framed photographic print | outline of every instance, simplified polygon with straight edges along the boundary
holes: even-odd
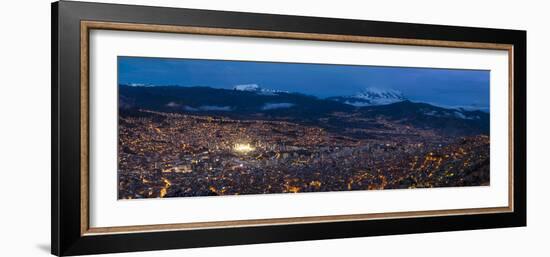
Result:
[[[526,226],[526,95],[526,31],[291,16],[61,1],[52,4],[52,253],[56,256],[353,237],[522,226]]]

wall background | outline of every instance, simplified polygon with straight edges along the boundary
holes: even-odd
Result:
[[[544,24],[550,22],[545,1],[483,1],[391,0],[370,2],[346,0],[332,1],[294,0],[261,1],[235,0],[231,1],[177,0],[106,0],[97,2],[112,2],[237,11],[346,18],[469,26],[522,29],[528,32],[528,228],[518,228],[422,234],[270,244],[120,254],[115,256],[238,256],[259,256],[304,255],[337,256],[354,253],[375,255],[388,254],[395,256],[440,256],[523,255],[544,256],[550,252],[547,247],[550,211],[547,198],[550,194],[550,174],[547,165],[547,148],[550,144],[548,133],[550,126],[548,114],[550,93],[547,75],[547,61],[550,57],[550,33]],[[49,255],[50,216],[50,0],[27,0],[23,1],[11,1],[4,4],[0,18],[3,33],[0,42],[0,175],[0,197],[2,205],[0,213],[0,237],[2,241],[0,252],[2,256],[45,256]]]

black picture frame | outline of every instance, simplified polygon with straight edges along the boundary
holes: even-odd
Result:
[[[52,200],[51,217],[51,253],[58,256],[216,246],[325,239],[464,230],[526,226],[526,31],[417,24],[264,14],[171,8],[61,1],[52,4],[52,79],[51,83],[52,97],[52,131],[51,196]],[[81,235],[81,184],[80,163],[81,135],[80,111],[81,24],[82,20],[131,23],[274,31],[414,39],[509,44],[513,45],[513,167],[513,194],[514,208],[512,212],[394,219],[382,219],[283,225],[238,227],[171,231],[119,233],[113,234]]]

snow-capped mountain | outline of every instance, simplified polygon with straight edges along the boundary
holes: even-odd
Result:
[[[131,83],[129,84],[128,85],[128,86],[133,87],[152,87],[155,85],[140,83]]]
[[[276,90],[263,88],[261,87],[257,84],[244,84],[240,85],[237,85],[233,87],[233,89],[239,91],[254,92],[258,94],[267,95],[275,95],[279,93],[289,93],[286,91]]]
[[[233,87],[234,90],[243,91],[250,91],[252,92],[257,91],[261,89],[259,85],[255,84],[243,84],[241,85],[237,85]]]
[[[345,96],[331,97],[327,99],[351,105],[358,107],[384,105],[395,103],[407,100],[404,95],[400,91],[392,89],[367,88],[352,96]]]

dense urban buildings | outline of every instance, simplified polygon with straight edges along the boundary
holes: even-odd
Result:
[[[319,126],[311,126],[285,121],[253,120],[233,119],[221,116],[197,115],[139,110],[140,115],[119,116],[119,199],[278,193],[416,188],[460,186],[481,186],[489,184],[489,137],[485,135],[458,137],[447,137],[438,135],[432,131],[415,128],[380,119],[375,122],[385,125],[380,129],[366,128],[354,128],[346,133],[336,133]],[[370,137],[353,136],[370,133]]]

